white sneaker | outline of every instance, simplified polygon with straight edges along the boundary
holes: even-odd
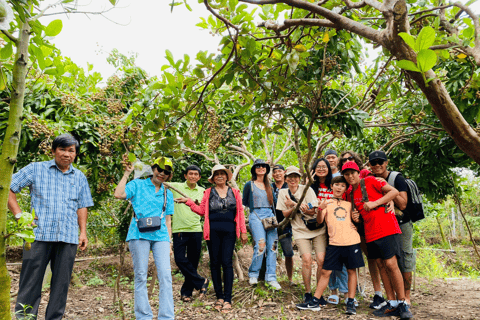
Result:
[[[280,284],[276,281],[268,281],[267,284],[272,287],[276,290],[281,290],[282,288]]]
[[[250,285],[256,285],[258,283],[258,279],[254,277],[250,277],[249,280]]]

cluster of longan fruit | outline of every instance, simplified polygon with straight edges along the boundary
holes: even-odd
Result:
[[[326,57],[324,60],[325,70],[328,72],[333,69],[336,68],[336,69],[340,69],[340,66],[338,62],[336,61],[340,59],[340,57],[338,56],[333,56],[329,57]]]
[[[411,116],[412,120],[414,120],[417,124],[418,122],[419,124],[426,115],[427,114],[423,111],[422,111],[417,114],[419,115],[413,115]]]
[[[223,139],[223,137],[219,129],[219,126],[218,117],[214,109],[209,107],[207,117],[207,125],[209,138],[208,147],[208,151],[213,152],[217,150]]]
[[[39,136],[44,136],[48,138],[54,135],[54,130],[49,128],[47,125],[45,120],[39,120],[36,115],[32,115],[32,117],[31,121],[27,123],[27,125],[32,132],[33,139],[37,139],[41,137]]]

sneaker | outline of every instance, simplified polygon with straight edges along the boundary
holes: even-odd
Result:
[[[354,315],[356,314],[356,310],[355,301],[352,299],[348,299],[346,305],[346,314],[350,315]]]
[[[397,308],[392,307],[388,301],[383,307],[378,310],[374,311],[373,314],[374,315],[378,317],[393,317],[391,316],[398,317],[399,315],[399,309]]]
[[[410,308],[406,303],[402,302],[398,305],[397,309],[398,309],[400,319],[409,319],[413,318],[413,316],[410,310],[409,311]]]
[[[252,277],[250,277],[249,280],[250,285],[256,285],[258,282],[258,278]]]
[[[313,297],[311,293],[309,292],[308,292],[304,294],[304,302],[307,303],[312,301]]]
[[[308,310],[315,311],[319,311],[321,310],[320,303],[319,305],[320,300],[313,297],[307,302],[301,303],[302,304],[297,304],[296,307],[301,310]],[[311,297],[311,294],[310,295]]]
[[[268,281],[267,284],[268,285],[272,287],[276,290],[281,290],[282,288],[280,284],[276,281]]]
[[[320,305],[322,306],[326,306],[328,303],[324,298],[322,295],[320,299],[318,299]]]
[[[383,297],[376,294],[375,293],[373,300],[373,301],[369,306],[369,308],[376,309],[378,310],[379,309],[386,305],[386,301],[385,300]]]

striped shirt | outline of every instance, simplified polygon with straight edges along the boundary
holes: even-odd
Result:
[[[12,182],[10,188],[12,192],[19,193],[24,187],[28,186],[30,191],[31,199],[31,207],[35,210],[35,214],[38,219],[34,223],[38,226],[34,230],[35,236],[35,240],[39,241],[54,242],[63,242],[73,244],[78,244],[78,230],[79,232],[77,209],[94,206],[89,186],[85,175],[79,170],[70,165],[70,167],[66,172],[62,172],[57,166],[54,160],[42,162],[35,162],[28,165],[20,170],[12,176]]]
[[[164,201],[164,193],[165,189],[163,184],[157,193],[156,188],[152,182],[150,177],[146,179],[136,179],[127,183],[125,189],[126,199],[131,200],[133,208],[138,219],[143,218],[157,216],[161,217]],[[170,242],[170,237],[166,225],[166,215],[174,215],[174,206],[173,195],[171,191],[167,189],[167,203],[165,212],[161,221],[161,229],[149,232],[139,232],[137,225],[136,220],[132,219],[127,236],[126,241],[144,239],[142,240],[161,241]]]

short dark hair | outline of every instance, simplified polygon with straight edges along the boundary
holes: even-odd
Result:
[[[348,184],[345,178],[341,175],[339,176],[337,176],[333,178],[332,177],[331,184],[332,185],[336,183],[344,183],[348,185]]]
[[[199,175],[201,175],[201,170],[198,166],[194,165],[190,165],[185,169],[184,174],[188,174],[189,171],[198,171]]]
[[[79,152],[79,143],[77,139],[67,132],[66,134],[62,134],[56,137],[52,143],[52,150],[55,151],[58,147],[62,147],[65,148],[70,146],[75,145],[75,149],[78,156]]]
[[[345,156],[343,155],[349,154],[353,157],[355,162],[358,166],[361,171],[363,168],[363,163],[358,153],[355,152],[350,150],[346,150],[348,151],[343,151],[341,154],[339,162],[340,166],[339,165],[340,171],[343,167],[343,166],[346,162],[346,161],[343,157]]]

